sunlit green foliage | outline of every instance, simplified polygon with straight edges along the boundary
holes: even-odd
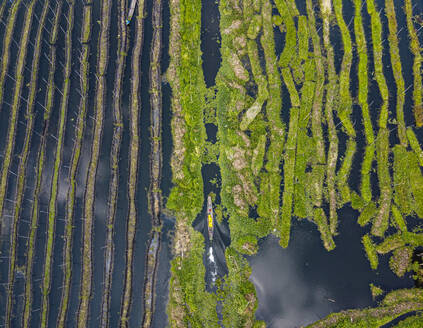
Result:
[[[415,118],[416,126],[419,127],[423,126],[423,112],[422,79],[421,68],[422,60],[421,47],[419,43],[418,35],[413,23],[413,6],[411,0],[405,0],[404,8],[406,15],[407,23],[407,27],[410,39],[410,49],[412,52],[414,57],[413,68],[413,73],[414,81],[413,86],[414,114]]]
[[[368,66],[367,47],[362,20],[361,14],[362,4],[362,0],[355,0],[354,30],[356,39],[357,47],[357,51],[359,56],[358,73],[358,85],[359,89],[358,94],[358,101],[361,107],[364,124],[366,138],[367,144],[372,144],[374,141],[374,134],[371,120],[369,111],[368,100]]]
[[[366,2],[367,6],[367,10],[371,18],[371,24],[372,42],[374,61],[375,77],[378,84],[381,95],[383,102],[380,110],[379,119],[379,128],[387,128],[388,112],[388,103],[389,93],[383,70],[382,54],[383,54],[382,32],[382,28],[381,21],[379,16],[379,12],[376,8],[373,0],[369,0]]]
[[[391,182],[391,178],[389,170],[389,131],[386,129],[380,129],[378,135],[376,142],[377,164],[377,171],[380,191],[379,208],[371,230],[372,234],[376,236],[382,237],[387,229],[389,224],[389,218],[391,203],[392,191]]]
[[[378,266],[378,257],[375,246],[370,237],[368,234],[367,234],[362,237],[362,243],[363,245],[372,269],[376,270]]]
[[[394,197],[395,202],[401,211],[401,213],[408,215],[412,212],[412,200],[410,184],[410,177],[407,162],[408,164],[408,156],[407,151],[405,147],[401,145],[395,145],[392,150],[394,155],[393,170]]]
[[[391,62],[394,77],[396,84],[396,110],[398,125],[398,134],[401,144],[407,147],[408,143],[406,133],[406,128],[404,118],[405,87],[405,84],[402,71],[402,67],[398,43],[398,30],[395,9],[393,0],[385,0],[385,14],[388,20],[389,32],[388,38]]]

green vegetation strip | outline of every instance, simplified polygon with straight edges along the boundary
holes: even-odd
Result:
[[[391,178],[389,170],[389,130],[380,128],[376,142],[377,164],[377,171],[380,191],[379,208],[378,213],[375,218],[371,231],[374,236],[382,237],[387,229],[389,224],[389,219],[392,195]]]
[[[168,74],[174,96],[172,102],[172,107],[175,114],[172,124],[172,128],[174,139],[174,152],[172,158],[173,186],[166,206],[172,210],[183,213],[182,217],[187,216],[191,223],[195,219],[202,207],[204,199],[203,194],[203,184],[201,172],[201,161],[199,161],[205,145],[206,132],[203,122],[203,112],[197,109],[205,107],[205,95],[206,91],[201,66],[200,34],[201,10],[201,1],[194,1],[185,0],[175,2],[175,17],[172,33],[176,33],[173,44],[180,46],[180,51],[177,51],[178,47],[171,53],[172,59]]]
[[[290,237],[291,221],[292,208],[293,204],[294,184],[295,159],[296,155],[298,122],[299,116],[299,107],[292,107],[290,111],[290,118],[288,134],[285,150],[284,171],[284,187],[280,220],[278,225],[280,228],[280,245],[285,248],[288,246]]]
[[[355,7],[354,26],[357,47],[357,51],[359,56],[358,73],[358,101],[361,107],[364,124],[366,140],[367,144],[372,144],[374,141],[374,134],[371,120],[369,111],[368,100],[368,66],[367,47],[362,20],[361,14],[362,4],[362,0],[354,0]]]
[[[95,109],[94,110],[95,114],[93,142],[91,149],[91,156],[88,169],[85,194],[84,215],[82,262],[82,270],[80,292],[79,308],[77,322],[77,328],[87,327],[89,304],[91,295],[92,281],[92,230],[94,209],[95,187],[95,182],[97,174],[97,168],[99,157],[104,115],[104,100],[106,92],[106,83],[105,76],[107,67],[109,40],[109,31],[110,11],[111,3],[106,0],[102,0],[101,5],[100,32],[98,49],[97,70],[97,75],[98,79],[97,84]]]
[[[349,310],[345,310],[338,313],[332,313],[325,318],[311,325],[307,326],[309,328],[313,328],[358,327],[375,328],[380,327],[390,322],[396,318],[404,314],[415,311],[421,311],[423,308],[423,298],[418,288],[413,288],[406,290],[399,290],[393,291],[386,295],[383,301],[376,308],[370,308]],[[403,294],[407,294],[404,298]]]
[[[316,156],[312,167],[315,179],[313,179],[312,184],[314,192],[313,202],[315,206],[321,206],[322,200],[322,195],[326,161],[324,141],[322,129],[323,100],[325,89],[325,71],[320,42],[320,38],[316,30],[316,22],[311,1],[307,1],[308,26],[313,45],[314,63],[309,60],[309,70],[306,66],[306,80],[311,81],[316,80],[314,91],[314,96],[312,104],[312,122],[311,127],[314,143],[315,141],[315,150]],[[330,137],[332,141],[332,150],[336,136],[331,134]],[[314,72],[308,76],[307,72]]]
[[[348,183],[348,179],[351,169],[354,156],[356,152],[356,143],[353,139],[349,139],[347,143],[347,148],[345,152],[343,160],[342,165],[337,174],[337,188],[340,193],[341,197],[340,205],[341,205],[350,201],[350,189]]]
[[[122,302],[120,321],[120,327],[128,327],[129,313],[131,301],[132,283],[133,257],[133,250],[135,235],[137,217],[136,202],[136,196],[137,174],[140,141],[139,134],[139,116],[141,111],[140,90],[140,71],[141,67],[140,62],[142,52],[144,12],[144,0],[138,1],[138,14],[136,22],[135,39],[135,43],[133,51],[131,68],[132,72],[130,98],[130,143],[128,189],[129,211],[127,221],[127,239],[126,258],[125,281]],[[104,35],[104,42],[105,44],[107,35]],[[101,48],[106,47],[102,43]]]
[[[25,16],[25,23],[22,32],[21,41],[19,47],[18,63],[16,69],[16,81],[9,123],[9,127],[7,141],[6,158],[3,165],[2,172],[2,178],[0,188],[6,188],[6,182],[10,165],[10,161],[15,142],[15,132],[18,119],[18,113],[20,105],[20,100],[24,77],[25,57],[26,57],[29,38],[29,32],[31,27],[33,15],[33,11],[36,1],[32,0],[28,7]],[[25,177],[26,159],[27,161],[30,136],[28,129],[32,127],[32,117],[31,113],[27,123],[25,140],[19,166],[15,206],[13,216],[13,221],[11,225],[10,238],[9,264],[7,300],[6,308],[5,323],[10,324],[13,301],[12,303],[13,290],[15,279],[16,255],[16,247],[18,231],[18,220],[20,212],[20,207],[22,202]],[[3,214],[0,210],[0,216]],[[1,203],[4,203],[2,198]]]
[[[176,217],[175,232],[173,243],[174,258],[171,263],[171,273],[169,299],[167,310],[170,326],[178,327],[207,325],[211,327],[218,327],[218,320],[216,310],[216,295],[205,292],[205,283],[204,279],[205,269],[203,263],[204,237],[190,226],[201,210],[204,199],[200,157],[205,146],[205,130],[203,122],[203,111],[197,109],[206,107],[205,98],[206,91],[202,71],[200,42],[201,6],[201,1],[183,0],[170,0],[171,17],[170,26],[170,63],[167,76],[172,88],[172,132],[174,148],[171,159],[173,187],[166,206],[174,212]]]
[[[295,55],[296,51],[296,45],[297,41],[295,24],[292,16],[287,5],[284,0],[275,0],[276,7],[282,18],[283,23],[285,27],[286,32],[285,37],[285,45],[283,50],[279,58],[279,63],[278,63],[280,67],[284,68],[288,66]]]
[[[118,11],[118,32],[117,65],[114,84],[113,107],[113,130],[112,145],[110,155],[111,178],[109,186],[107,231],[105,255],[104,276],[104,285],[102,301],[100,325],[103,328],[109,327],[109,316],[111,296],[111,288],[114,257],[113,258],[114,247],[113,240],[114,226],[118,194],[119,178],[119,156],[121,144],[123,128],[121,105],[122,87],[122,83],[126,60],[128,40],[125,21],[126,17],[125,4],[126,0],[119,0],[117,5]]]
[[[233,250],[230,246],[225,252],[226,263],[228,264],[228,275],[226,276],[221,288],[217,292],[219,299],[223,303],[222,312],[223,319],[222,322],[225,327],[245,327],[264,328],[265,326],[264,321],[255,321],[255,312],[257,308],[257,299],[255,293],[254,285],[248,280],[251,274],[251,269],[247,260],[240,254]]]
[[[22,1],[23,0],[14,1],[9,11],[9,15],[7,25],[5,26],[6,32],[3,38],[3,51],[1,59],[0,84],[0,104],[4,105],[3,104],[3,99],[4,85],[6,81],[6,74],[7,74],[10,57],[10,51],[13,39],[13,33],[18,12],[19,7]],[[3,189],[2,187],[0,190],[0,196]],[[0,208],[1,210],[3,205],[0,203]],[[0,216],[2,212],[0,209]],[[2,9],[4,11],[4,5]],[[6,1],[3,2],[6,3]]]
[[[405,0],[404,10],[406,14],[407,24],[410,40],[410,49],[414,56],[413,68],[414,86],[413,92],[414,108],[414,114],[417,128],[423,126],[423,112],[422,89],[422,81],[421,66],[422,60],[421,47],[419,43],[418,35],[413,23],[412,0]]]
[[[382,59],[383,51],[383,45],[381,37],[382,35],[382,26],[380,17],[373,0],[367,0],[367,10],[370,16],[371,20],[371,28],[372,42],[374,62],[375,76],[377,82],[379,87],[380,92],[383,102],[380,110],[379,119],[379,128],[387,128],[388,112],[388,107],[389,93],[387,85],[383,71],[383,63]]]
[[[412,208],[412,199],[410,183],[410,176],[408,168],[408,157],[407,150],[404,146],[400,145],[395,145],[392,150],[394,155],[393,170],[393,175],[394,197],[395,202],[402,214],[408,215],[411,214]]]
[[[44,117],[44,121],[43,136],[41,137],[40,146],[37,156],[37,162],[36,169],[37,175],[34,193],[34,199],[31,218],[31,227],[28,246],[28,250],[26,268],[25,293],[25,302],[22,325],[25,328],[29,327],[32,303],[32,274],[35,246],[35,241],[38,227],[39,195],[41,191],[42,175],[44,166],[46,146],[47,140],[46,140],[49,124],[49,120],[54,101],[53,97],[54,91],[54,74],[56,66],[56,47],[55,43],[52,43],[50,51],[50,57],[49,74]],[[50,36],[51,40],[56,40],[58,31],[57,27],[59,23],[59,19],[62,9],[62,3],[58,3],[55,9],[56,15],[52,31]]]
[[[149,198],[150,202],[149,206],[152,217],[153,232],[148,245],[148,249],[144,282],[144,300],[143,305],[144,313],[142,326],[146,328],[150,327],[154,310],[156,274],[157,270],[161,238],[161,222],[160,215],[162,208],[162,197],[160,187],[160,183],[162,167],[162,143],[161,145],[162,131],[161,123],[162,115],[162,111],[161,72],[160,65],[162,41],[161,35],[162,31],[162,1],[158,0],[154,2],[152,13],[153,36],[150,54],[150,76],[151,132],[151,139],[150,166],[151,170],[150,175]]]
[[[344,51],[339,78],[339,83],[340,103],[338,111],[339,116],[350,136],[354,136],[355,132],[349,118],[352,111],[352,101],[350,91],[350,74],[353,54],[350,33],[343,17],[343,11],[342,0],[333,0],[333,4],[336,20],[341,32]]]
[[[6,148],[3,155],[2,166],[0,181],[0,232],[3,224],[3,214],[5,194],[6,194],[7,179],[9,171],[14,142],[17,117],[18,106],[12,106],[10,109],[11,112],[9,122],[10,121],[7,139]],[[3,43],[3,53],[1,59],[0,86],[0,105],[3,106],[3,95],[5,80],[9,62],[10,52],[10,47],[12,42],[15,23],[18,10],[22,0],[16,0],[11,7]],[[23,76],[16,74],[16,85],[15,90],[20,89],[18,84],[22,84]],[[26,48],[19,52],[22,53],[26,52]],[[22,66],[25,58],[21,58]],[[19,102],[19,93],[17,99]],[[16,97],[15,96],[13,100],[14,102]],[[19,58],[18,60],[18,66],[19,64]]]
[[[417,156],[412,152],[408,152],[407,167],[409,174],[411,189],[413,197],[414,202],[413,206],[414,210],[418,217],[423,218],[423,177],[419,165]]]
[[[389,35],[388,35],[390,55],[392,68],[397,90],[396,91],[396,107],[398,130],[398,134],[400,141],[402,145],[407,146],[408,144],[406,133],[406,128],[404,118],[404,113],[403,109],[405,100],[405,90],[400,54],[399,55],[398,39],[397,35],[398,33],[396,15],[393,0],[385,0],[385,13],[388,19],[389,31]]]
[[[418,159],[420,166],[423,166],[423,152],[420,145],[418,140],[412,128],[410,127],[408,127],[406,131],[407,137],[410,144]]]
[[[61,303],[57,324],[57,327],[63,328],[65,324],[69,300],[71,281],[72,249],[73,220],[74,212],[74,206],[76,189],[77,171],[81,154],[82,141],[85,128],[87,107],[88,93],[89,55],[90,49],[87,39],[82,45],[82,54],[80,68],[80,83],[81,97],[78,116],[76,126],[75,142],[73,148],[73,153],[70,166],[68,195],[66,204],[65,231],[64,262],[63,271],[64,269],[64,280],[62,292]],[[91,22],[91,6],[84,6],[83,13],[83,26],[81,36],[87,33],[86,29],[91,29],[90,25],[85,22]]]
[[[327,185],[329,196],[329,208],[330,214],[329,216],[330,230],[333,236],[337,233],[337,229],[338,221],[336,209],[336,189],[335,185],[336,179],[336,174],[335,174],[338,155],[338,141],[336,127],[334,121],[333,113],[337,110],[338,106],[337,106],[338,78],[336,74],[334,62],[334,53],[333,48],[330,42],[330,33],[329,18],[328,14],[323,16],[323,40],[327,55],[328,77],[328,81],[326,97],[326,121],[328,125],[329,139],[329,146],[327,164]],[[344,125],[348,132],[348,124]]]
[[[367,234],[362,237],[362,243],[364,247],[367,257],[373,270],[376,270],[378,266],[378,254],[377,254],[375,246],[371,239],[371,237]]]
[[[65,131],[66,113],[68,105],[68,101],[70,88],[70,79],[72,59],[72,35],[74,15],[74,7],[73,2],[69,5],[68,20],[68,25],[65,38],[65,64],[64,81],[63,94],[60,111],[57,142],[55,156],[53,176],[48,212],[48,222],[47,241],[45,257],[44,272],[42,286],[42,300],[41,323],[42,328],[47,326],[48,299],[50,291],[51,279],[51,268],[53,249],[55,223],[56,219],[56,206],[59,178],[59,174],[61,166],[63,142]]]

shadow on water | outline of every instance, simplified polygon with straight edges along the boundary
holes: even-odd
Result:
[[[335,238],[336,248],[329,253],[323,248],[319,233],[315,225],[306,220],[293,222],[290,245],[286,250],[279,247],[278,240],[273,236],[267,237],[260,241],[260,248],[258,254],[249,258],[252,269],[252,274],[250,278],[256,288],[259,304],[256,314],[257,319],[265,320],[269,328],[284,327],[296,327],[309,324],[333,312],[351,308],[361,308],[376,305],[371,296],[369,284],[373,283],[386,291],[413,286],[413,282],[409,274],[403,279],[396,277],[389,269],[387,256],[381,257],[378,271],[372,271],[361,244],[362,229],[356,224],[357,212],[349,208],[338,211],[340,221],[339,230],[339,236]]]

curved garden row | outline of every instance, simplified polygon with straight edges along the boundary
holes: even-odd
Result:
[[[59,22],[59,19],[61,15],[62,3],[56,3],[56,14],[49,40],[51,46],[50,50],[49,71],[49,76],[47,84],[47,89],[45,103],[45,110],[43,116],[43,133],[41,137],[39,148],[37,153],[36,166],[36,171],[37,173],[31,219],[31,227],[29,239],[26,269],[25,294],[25,301],[24,312],[22,322],[24,327],[29,327],[30,323],[30,317],[32,309],[33,294],[33,284],[32,279],[34,259],[34,254],[35,250],[39,216],[40,202],[39,196],[41,191],[42,175],[44,167],[44,163],[46,158],[46,150],[47,134],[51,112],[53,107],[53,98],[55,86],[54,83],[54,75],[56,67],[56,46]]]

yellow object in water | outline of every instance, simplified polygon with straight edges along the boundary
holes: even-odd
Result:
[[[213,219],[211,215],[209,213],[208,218],[208,224],[209,228],[212,228],[213,224]]]

